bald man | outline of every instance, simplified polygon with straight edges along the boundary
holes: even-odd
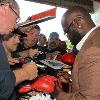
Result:
[[[72,93],[68,93],[68,94],[62,91],[60,91],[58,96],[58,100],[100,100],[100,27],[97,27],[92,20],[90,15],[85,9],[78,6],[76,6],[68,9],[64,14],[61,21],[64,32],[65,32],[70,40],[72,40],[78,37],[77,44],[77,46],[76,46],[79,51],[78,55],[77,56],[73,67],[72,76],[72,80],[74,89]]]

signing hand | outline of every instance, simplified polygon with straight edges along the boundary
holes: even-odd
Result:
[[[59,71],[57,75],[60,81],[66,83],[70,82],[69,81],[69,77],[68,73],[63,71]]]
[[[15,63],[19,63],[18,59],[17,58],[13,58],[10,56],[8,56],[8,61],[10,65],[14,65]]]
[[[32,62],[25,64],[22,66],[23,71],[26,73],[27,80],[31,80],[36,78],[38,74],[37,66],[36,63]]]
[[[39,53],[38,49],[29,49],[29,56],[33,56],[37,55],[38,56],[40,52]]]

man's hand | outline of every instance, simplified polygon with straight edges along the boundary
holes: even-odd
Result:
[[[38,74],[38,72],[36,64],[33,62],[29,62],[31,63],[24,64],[22,67],[23,72],[25,72],[27,79],[27,80],[31,80],[36,78]]]
[[[39,53],[38,49],[29,49],[29,56],[33,56],[37,55],[38,57]]]
[[[17,53],[23,58],[25,58],[29,56],[29,51],[27,50],[23,51]]]
[[[16,79],[16,85],[26,80],[32,80],[36,78],[38,74],[38,72],[36,64],[33,62],[25,64],[22,66],[22,68],[15,70],[12,71],[14,72]]]
[[[68,94],[61,89],[58,84],[58,82],[55,82],[55,87],[54,98],[55,96],[57,100],[68,100],[68,98],[69,94]]]
[[[11,56],[7,56],[9,64],[12,65],[16,64],[14,63],[19,63],[18,59],[16,58],[12,58]]]
[[[57,75],[58,79],[62,82],[64,83],[68,83],[69,81],[69,77],[68,73],[63,71],[59,71]]]

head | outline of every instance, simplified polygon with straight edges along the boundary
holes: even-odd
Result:
[[[46,36],[44,34],[40,34],[38,40],[39,45],[42,46],[46,45],[47,41]]]
[[[22,28],[20,28],[22,32],[24,32],[27,36],[26,38],[25,36],[25,40],[28,42],[26,43],[30,45],[31,46],[35,46],[33,45],[37,44],[39,35],[40,33],[40,27],[37,25],[30,25]]]
[[[88,11],[83,8],[79,6],[75,6],[70,8],[64,13],[64,14],[61,20],[62,26],[65,34],[67,34],[67,36],[71,42],[75,45],[82,39],[89,30],[95,26],[95,25],[92,20],[90,15]]]
[[[3,44],[7,51],[12,52],[16,51],[19,41],[20,43],[19,36],[18,34],[10,33],[3,36]]]
[[[20,18],[19,15],[20,11],[19,13],[19,7],[16,1],[14,0],[0,0],[0,20],[1,18],[0,23],[0,33],[1,35],[8,34],[15,28],[13,27],[16,27],[17,22]]]
[[[66,42],[64,41],[60,41],[59,44],[59,48],[63,50],[66,50],[67,48]]]
[[[48,45],[49,49],[54,49],[58,47],[59,43],[59,34],[57,32],[54,32],[50,33],[48,41]]]

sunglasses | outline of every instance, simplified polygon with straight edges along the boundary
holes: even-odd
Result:
[[[18,18],[17,17],[16,23],[18,23],[21,19],[17,12],[12,8],[10,4],[9,3],[9,8],[15,13]],[[0,5],[4,5],[4,3],[1,3]]]
[[[64,36],[65,34],[67,37],[67,33],[69,33],[70,28],[73,22],[73,20],[68,27],[66,32],[64,32]]]
[[[68,30],[65,32],[64,31],[64,35],[67,35],[67,32],[68,34],[71,26],[72,26],[73,22],[76,18],[84,18],[82,16],[79,16],[75,17],[66,29]]]

